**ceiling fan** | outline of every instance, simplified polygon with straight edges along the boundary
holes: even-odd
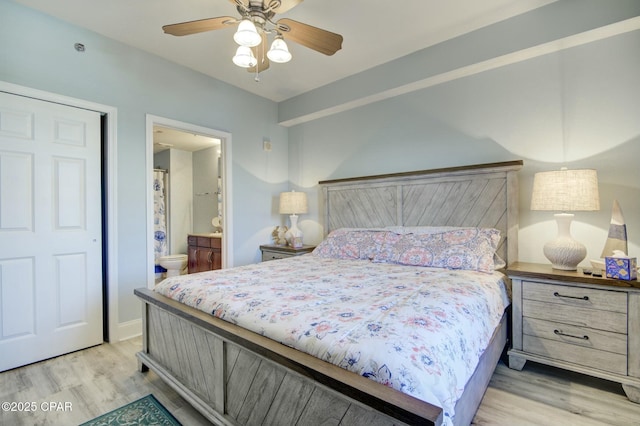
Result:
[[[233,38],[239,46],[232,61],[237,65],[246,69],[250,72],[258,73],[269,68],[270,61],[278,63],[285,63],[291,59],[291,55],[286,44],[285,40],[297,43],[326,55],[332,55],[341,49],[343,39],[341,35],[290,19],[284,18],[274,22],[273,18],[277,14],[286,12],[304,1],[302,0],[228,0],[236,6],[241,18],[236,18],[229,16],[224,16],[166,25],[162,27],[164,32],[176,36],[181,36],[216,30],[238,25],[238,29]],[[274,38],[270,49],[266,52],[267,36],[273,34]]]

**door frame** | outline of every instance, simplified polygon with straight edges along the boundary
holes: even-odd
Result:
[[[228,268],[233,266],[233,225],[231,183],[231,167],[232,162],[231,147],[231,133],[154,115],[146,114],[146,154],[147,224],[147,287],[152,290],[155,285],[155,275],[154,271],[155,261],[154,257],[153,194],[153,170],[154,166],[153,155],[153,131],[154,125],[172,128],[181,131],[219,139],[221,143],[221,159],[223,235],[222,242],[222,268]]]
[[[100,113],[106,117],[106,127],[101,130],[106,134],[105,145],[101,155],[101,161],[104,171],[101,180],[106,192],[106,205],[103,211],[105,216],[101,218],[103,225],[105,220],[107,225],[106,240],[106,251],[102,255],[103,268],[106,268],[106,280],[103,284],[107,290],[108,321],[106,325],[108,332],[108,338],[110,342],[117,342],[121,339],[119,335],[118,294],[118,270],[117,266],[118,252],[117,223],[117,195],[116,191],[117,177],[117,108],[88,101],[2,81],[0,81],[0,91],[8,93],[93,111]]]

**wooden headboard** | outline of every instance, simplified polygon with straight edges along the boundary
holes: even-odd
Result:
[[[518,188],[517,173],[523,165],[522,161],[505,162],[447,168],[403,173],[331,180],[319,182],[324,194],[324,212],[325,234],[333,230],[345,227],[356,228],[376,228],[388,226],[440,226],[489,227],[499,229],[503,238],[497,253],[509,264],[517,261],[518,241]]]

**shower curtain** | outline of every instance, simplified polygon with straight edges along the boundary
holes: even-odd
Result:
[[[167,171],[163,170],[155,169],[153,177],[154,203],[154,254],[156,266],[156,272],[158,272],[158,258],[168,254],[167,233],[166,195],[166,185]]]

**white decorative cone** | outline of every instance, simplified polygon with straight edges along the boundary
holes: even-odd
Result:
[[[614,250],[619,250],[625,253],[625,255],[628,254],[627,232],[626,225],[621,208],[617,200],[614,200],[607,241],[606,242],[601,255],[602,258],[613,255]]]

